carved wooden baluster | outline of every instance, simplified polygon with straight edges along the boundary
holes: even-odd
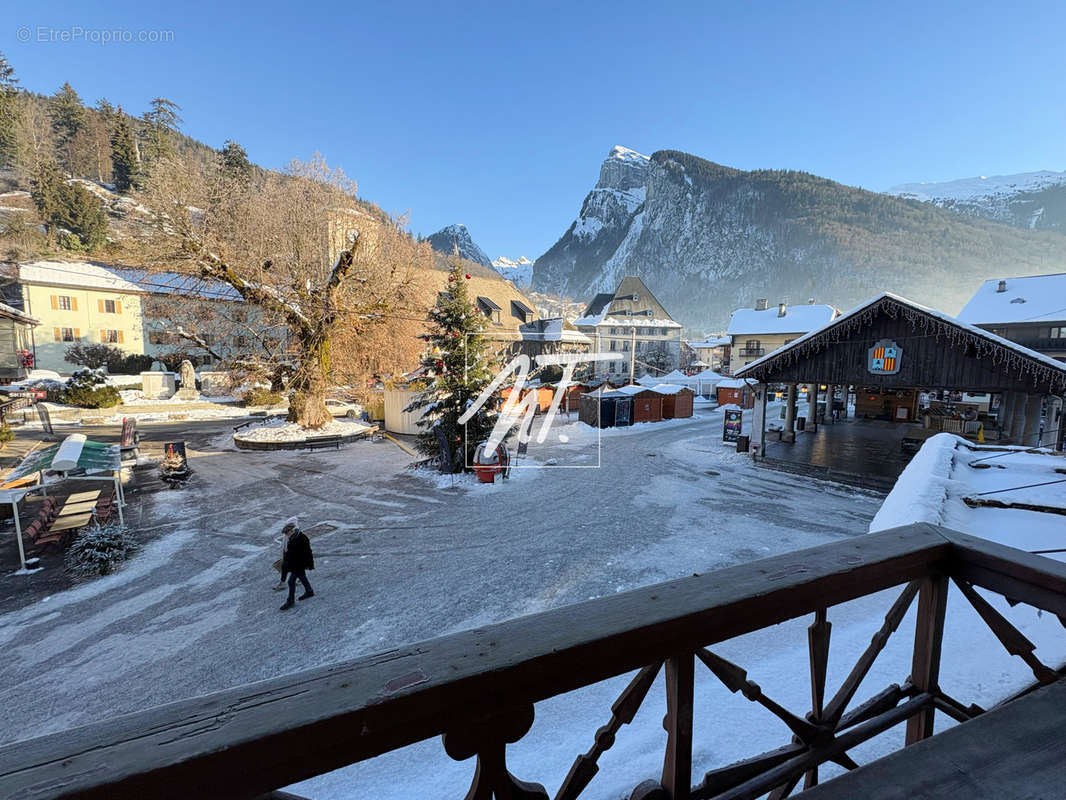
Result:
[[[827,621],[827,609],[820,609],[816,614],[815,621],[808,627],[809,664],[811,681],[812,703],[811,721],[816,724],[820,722],[822,718],[832,624]],[[805,789],[818,784],[818,769],[816,767],[806,773],[804,784]]]
[[[445,734],[443,740],[445,750],[450,757],[459,761],[477,756],[475,773],[465,800],[548,800],[548,794],[541,785],[517,780],[506,768],[506,745],[520,740],[531,727],[534,717],[533,704],[517,708],[475,721],[465,727],[455,729]]]
[[[610,721],[596,732],[594,744],[588,752],[577,757],[556,796],[556,800],[572,800],[578,797],[598,771],[598,758],[614,744],[616,734],[622,725],[631,722],[650,689],[663,663],[660,661],[641,670],[633,679],[611,707],[612,715]]]
[[[700,659],[731,692],[740,691],[749,700],[760,704],[784,722],[801,741],[808,744],[813,742],[818,733],[818,728],[809,722],[800,718],[764,695],[758,684],[747,679],[746,670],[706,649],[701,649],[696,652]]]
[[[914,581],[907,586],[886,614],[881,628],[873,636],[871,642],[860,657],[839,689],[826,706],[822,715],[822,720],[834,728],[865,677],[892,634],[898,627],[919,590],[920,582]]]
[[[1030,667],[1038,681],[1045,685],[1057,681],[1060,676],[1040,661],[1034,654],[1035,645],[997,611],[967,582],[955,579],[955,584],[1010,654],[1019,657]]]
[[[668,735],[661,784],[672,800],[689,800],[691,788],[694,658],[692,652],[671,656],[666,662],[667,713],[662,724]]]
[[[947,578],[940,574],[933,574],[922,580],[919,596],[910,682],[922,693],[933,693],[937,690],[948,586]],[[935,707],[928,705],[907,720],[905,744],[908,746],[933,734]]]

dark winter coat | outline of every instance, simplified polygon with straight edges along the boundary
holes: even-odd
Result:
[[[301,530],[288,538],[283,561],[283,570],[289,572],[314,569],[314,561],[312,551],[308,537]]]

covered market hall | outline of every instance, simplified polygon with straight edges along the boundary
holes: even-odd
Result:
[[[750,447],[756,457],[775,466],[879,488],[888,488],[926,438],[944,430],[980,442],[1063,449],[1063,426],[1061,420],[1066,384],[1066,364],[899,296],[884,293],[737,371],[737,377],[756,380],[755,405]],[[767,400],[780,392],[784,402],[781,421],[767,419]],[[798,401],[805,394],[806,413]]]

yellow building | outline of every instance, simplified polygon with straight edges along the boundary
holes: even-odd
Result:
[[[832,321],[839,313],[833,306],[816,304],[812,300],[804,305],[788,306],[783,302],[772,308],[768,307],[766,299],[757,300],[754,308],[740,309],[733,312],[727,333],[731,340],[730,353],[730,374],[734,375],[743,366]]]
[[[67,348],[76,343],[104,343],[138,355],[144,352],[142,289],[104,266],[87,262],[39,261],[18,265],[18,282],[21,293],[23,311],[39,320],[39,325],[33,332],[33,348],[36,368],[68,373],[74,369],[74,365],[64,360]]]

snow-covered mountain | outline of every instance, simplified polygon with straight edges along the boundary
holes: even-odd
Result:
[[[531,286],[533,271],[533,261],[521,255],[518,259],[512,259],[501,257],[492,261],[492,266],[500,275],[514,284],[518,288]]]
[[[889,194],[930,203],[964,214],[982,217],[1018,227],[1066,232],[1066,172],[1045,171],[1002,176],[981,176],[944,182],[914,183],[897,185],[887,190]]]
[[[430,236],[427,240],[433,249],[450,256],[457,252],[460,257],[488,267],[492,267],[492,262],[485,253],[473,240],[466,226],[462,223],[450,225]]]
[[[571,294],[579,294],[597,278],[603,265],[617,250],[636,211],[642,207],[646,197],[651,158],[624,147],[614,146],[601,166],[598,181],[583,201],[579,215],[558,242],[535,262],[533,280],[534,288]]]
[[[639,275],[676,319],[692,328],[723,329],[733,309],[750,306],[758,298],[802,304],[810,298],[847,309],[886,289],[954,314],[988,276],[1058,272],[1066,262],[1066,237],[1055,233],[1021,230],[937,207],[844,185],[806,173],[774,170],[740,171],[677,151],[659,151],[649,157],[615,146],[601,166],[599,180],[583,202],[579,214],[555,245],[534,262],[533,289],[588,300],[597,292],[613,291],[625,275]]]

